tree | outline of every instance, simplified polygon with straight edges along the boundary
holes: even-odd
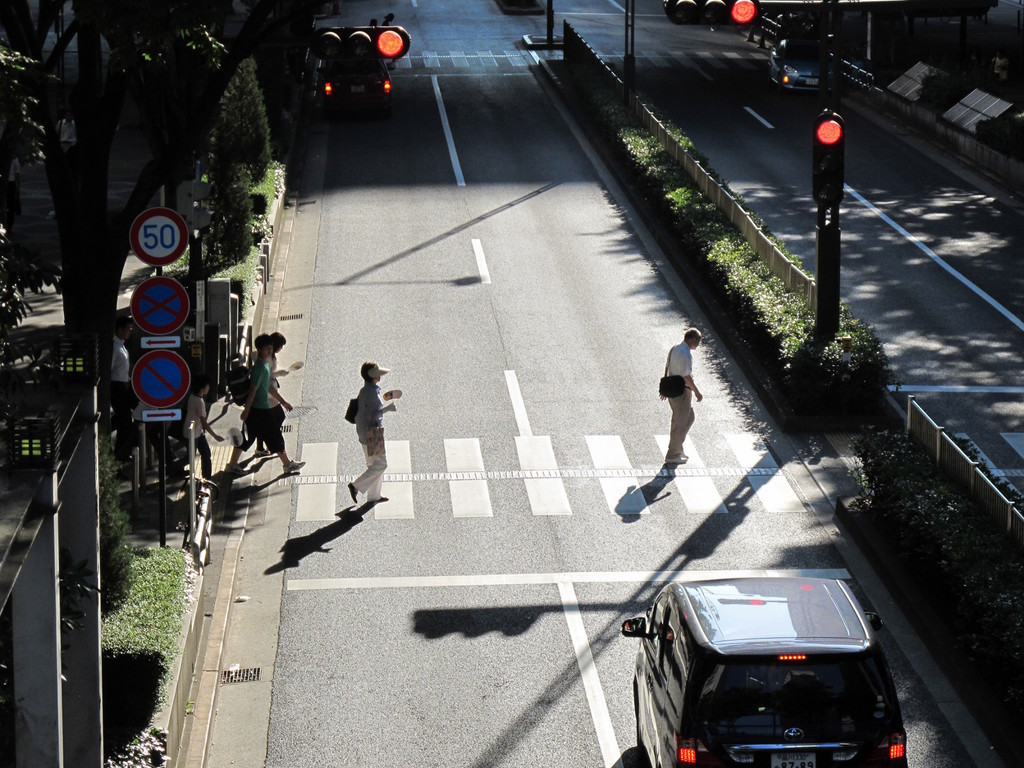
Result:
[[[54,73],[74,40],[78,49],[72,54],[78,79],[70,87],[69,103],[74,112],[78,136],[77,152],[63,154],[55,124],[62,105],[55,104],[46,83],[34,83],[32,117],[43,129],[42,147],[60,243],[64,283],[64,318],[69,331],[96,333],[102,341],[110,337],[116,306],[119,282],[128,252],[128,232],[135,217],[147,208],[161,187],[172,191],[184,177],[216,116],[220,100],[238,65],[269,35],[297,19],[305,19],[318,3],[308,0],[257,0],[235,34],[225,34],[225,21],[232,5],[224,0],[155,0],[143,4],[133,0],[80,0],[74,4],[74,17],[64,26],[63,0],[0,0],[0,19],[13,50],[34,61],[45,72]],[[108,169],[116,132],[128,97],[137,103],[152,156],[140,168],[128,201],[117,210],[109,210]],[[106,413],[111,344],[100,343],[101,413]],[[53,49],[43,47],[55,36]]]
[[[14,330],[25,320],[31,309],[25,298],[26,292],[38,293],[45,287],[59,283],[59,271],[37,261],[34,254],[8,238],[0,226],[0,394],[6,395],[22,380],[20,366],[29,357],[33,363],[39,356],[38,351],[13,337]],[[0,45],[0,159],[1,177],[5,183],[12,158],[18,156],[27,162],[40,156],[42,127],[30,116],[37,105],[33,94],[36,84],[44,80],[41,70],[34,61]],[[0,185],[0,211],[6,210],[6,183]]]

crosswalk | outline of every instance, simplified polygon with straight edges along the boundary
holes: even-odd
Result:
[[[462,50],[432,51],[425,50],[396,60],[392,65],[393,71],[415,73],[422,70],[437,71],[473,71],[481,73],[525,69],[536,62],[535,52],[518,50],[484,51],[466,51]],[[648,66],[660,69],[678,67],[692,69],[703,75],[726,69],[766,70],[766,52],[755,48],[747,50],[721,50],[715,49],[683,51],[677,50],[652,50],[635,53],[635,60],[638,67]],[[623,50],[611,50],[597,53],[603,60],[613,63],[623,59]]]
[[[593,481],[599,486],[609,513],[625,518],[640,519],[651,512],[644,490],[645,483],[657,479],[660,486],[673,485],[688,514],[706,516],[728,513],[731,508],[748,507],[752,497],[773,514],[790,515],[804,511],[804,505],[760,437],[747,433],[734,433],[723,436],[733,459],[728,466],[708,466],[689,438],[684,446],[689,462],[675,466],[634,466],[619,435],[584,435],[591,465],[586,467],[559,467],[550,436],[518,436],[514,439],[519,468],[487,468],[479,438],[444,439],[444,469],[414,471],[410,440],[386,440],[388,467],[383,478],[382,494],[389,500],[372,508],[375,520],[415,520],[416,486],[426,483],[447,483],[451,518],[490,518],[496,515],[491,489],[494,483],[514,482],[523,484],[533,516],[569,516],[575,514],[564,482]],[[301,474],[279,478],[278,485],[297,487],[296,521],[325,521],[335,519],[339,510],[350,506],[347,486],[357,475],[338,473],[338,442],[310,442],[301,445],[301,459],[307,463]],[[716,479],[742,484],[745,491],[735,496],[745,501],[728,503]],[[660,456],[666,452],[669,435],[653,435]]]

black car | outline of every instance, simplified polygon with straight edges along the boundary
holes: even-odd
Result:
[[[882,625],[873,614],[866,614],[843,581],[813,578],[769,577],[677,582],[664,587],[646,616],[629,619],[622,626],[622,635],[641,639],[633,685],[640,759],[658,768],[694,765],[728,768],[907,768],[906,736],[894,685],[874,631]]]
[[[383,60],[375,58],[353,59],[340,58],[322,61],[318,78],[318,89],[325,114],[371,111],[390,116],[392,83],[388,67]]]

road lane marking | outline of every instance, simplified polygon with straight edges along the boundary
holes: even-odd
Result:
[[[337,483],[299,486],[296,516],[296,521],[321,520],[329,520],[334,518],[338,510],[336,497]],[[319,476],[329,476],[337,473],[338,442],[331,443],[303,443],[301,457],[306,463],[305,469],[308,474]]]
[[[414,519],[412,482],[404,478],[411,474],[411,455],[410,440],[385,440],[385,448],[388,461],[388,465],[383,476],[381,490],[382,496],[387,497],[390,501],[374,505],[374,518],[378,520],[387,519]]]
[[[513,408],[519,434],[523,436],[532,436],[532,431],[529,422],[524,402],[515,372],[511,370],[506,370],[505,373],[506,382]]]
[[[1024,386],[1001,386],[995,385],[991,386],[979,385],[918,385],[902,383],[897,385],[889,385],[888,389],[893,392],[928,392],[974,394],[1024,394]]]
[[[688,512],[704,516],[715,514],[723,514],[728,512],[721,495],[710,476],[706,475],[687,475],[677,474],[674,481]],[[704,469],[705,465],[689,435],[684,442],[684,452],[689,457],[685,466],[689,469]],[[656,435],[655,439],[663,456],[668,453],[669,435]]]
[[[465,182],[455,146],[439,85],[438,77],[432,74],[431,79],[436,101],[452,165],[456,180],[458,186],[465,186]]]
[[[845,189],[856,199],[870,211],[879,217],[903,237],[918,248],[936,264],[942,268],[1008,320],[1019,330],[1024,331],[1024,321],[1018,318],[992,297],[956,270],[920,240],[900,225],[848,185],[845,185]]]
[[[621,753],[618,746],[607,705],[583,621],[574,587],[571,582],[558,582],[558,589],[580,673],[606,768],[621,767]]]
[[[568,582],[573,584],[628,583],[658,584],[682,580],[714,580],[744,578],[764,578],[782,576],[799,578],[850,579],[850,574],[845,568],[832,569],[758,569],[736,570],[672,570],[617,572],[573,572],[551,573],[437,575],[433,576],[347,577],[332,578],[292,579],[287,580],[287,591],[319,591],[341,589],[363,590],[372,589],[397,589],[546,585]]]
[[[448,471],[457,474],[457,479],[449,479],[449,490],[454,518],[475,517],[494,517],[486,479],[478,479],[474,477],[467,479],[459,477],[462,473],[475,474],[484,470],[479,438],[444,439],[444,449]]]
[[[743,109],[758,121],[764,126],[769,129],[774,129],[774,127],[771,123],[761,116],[754,110],[751,107],[747,106]]]
[[[638,480],[626,453],[620,436],[614,435],[603,435],[599,436],[587,435],[586,440],[595,468],[602,470],[609,469],[625,470],[633,473],[625,476],[603,477],[599,479],[602,490],[611,511],[619,515],[628,516],[648,514],[649,510]]]
[[[532,514],[536,516],[553,515],[572,515],[563,480],[559,477],[551,477],[537,478],[525,477],[524,479]],[[521,468],[528,471],[533,470],[549,471],[558,469],[550,436],[516,436],[515,442]]]
[[[472,245],[476,259],[478,270],[482,284],[490,284],[491,280],[484,253],[480,239],[472,238]]]

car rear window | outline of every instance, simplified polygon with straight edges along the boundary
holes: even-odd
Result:
[[[809,737],[817,739],[852,737],[877,731],[880,723],[895,713],[884,683],[886,672],[873,656],[841,661],[811,661],[798,663],[762,662],[731,662],[712,665],[700,689],[695,715],[697,720],[714,729],[766,737],[794,726],[801,727]]]

